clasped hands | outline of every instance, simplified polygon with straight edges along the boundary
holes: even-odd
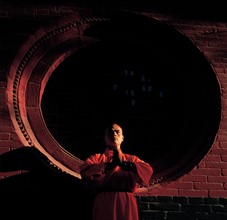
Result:
[[[121,168],[121,169],[127,171],[131,171],[135,172],[136,171],[136,167],[134,163],[132,162],[123,161],[120,153],[116,148],[114,151],[113,159],[112,162],[106,162],[105,165],[105,171],[113,170],[116,166],[122,167]]]

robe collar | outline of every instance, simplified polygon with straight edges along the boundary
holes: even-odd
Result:
[[[114,153],[114,151],[110,149],[106,148],[104,153],[106,157],[109,157],[107,158],[112,157],[113,157]],[[120,148],[120,154],[123,154],[121,150]]]

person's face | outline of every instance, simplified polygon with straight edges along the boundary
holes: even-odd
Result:
[[[105,133],[105,142],[107,146],[108,147],[114,149],[119,149],[124,139],[122,128],[117,124],[113,124],[111,128],[107,129]]]

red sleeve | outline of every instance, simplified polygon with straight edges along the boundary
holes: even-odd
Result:
[[[104,162],[100,162],[100,154],[90,156],[80,167],[80,172],[82,179],[84,182],[86,187],[95,190],[117,191],[134,191],[135,189],[136,183],[136,179],[134,173],[121,170],[118,166],[113,170],[107,173],[105,173],[105,164]]]
[[[150,165],[150,164],[142,160],[138,157],[133,155],[126,155],[125,158],[128,161],[133,162],[136,166],[137,175],[138,175],[137,183],[143,186],[147,186],[149,183],[149,181],[153,173],[153,169]]]
[[[144,162],[136,162],[135,165],[136,165],[137,173],[139,177],[138,183],[143,186],[147,186],[149,183],[149,181],[153,173],[153,169],[152,168],[148,163]]]
[[[135,156],[131,156],[127,158],[129,162],[134,162],[136,166],[136,173],[122,170],[118,167],[111,171],[105,174],[105,164],[102,159],[100,154],[96,154],[91,156],[90,156],[80,168],[80,173],[82,178],[84,182],[87,187],[94,190],[127,191],[134,191],[136,187],[136,183],[143,185],[147,185],[151,176],[153,171],[150,165],[141,160]]]
[[[104,171],[105,166],[104,162],[99,162],[98,158],[100,157],[100,154],[96,154],[91,156],[81,165],[80,169],[80,173],[82,178],[92,178],[94,176],[102,175]]]

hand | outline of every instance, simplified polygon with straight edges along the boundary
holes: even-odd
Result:
[[[105,171],[103,172],[107,173],[107,172],[112,170],[117,166],[112,162],[106,162],[105,165]]]
[[[129,171],[133,171],[135,174],[136,170],[136,167],[134,163],[133,162],[129,162],[123,161],[122,162],[120,166],[122,170]]]
[[[113,161],[112,160],[113,164],[118,165],[119,165],[119,167],[122,162],[122,160],[120,152],[118,149],[116,149],[114,150]]]

